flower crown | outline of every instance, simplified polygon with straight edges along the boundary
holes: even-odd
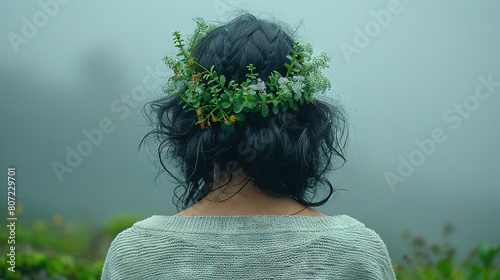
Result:
[[[180,60],[167,55],[163,58],[165,63],[175,74],[167,82],[163,92],[170,94],[175,94],[179,96],[181,104],[186,111],[195,111],[198,118],[196,124],[203,128],[217,122],[221,122],[223,126],[229,126],[237,122],[244,122],[246,112],[260,112],[263,117],[268,117],[270,105],[272,113],[276,114],[280,111],[284,112],[288,110],[298,111],[298,104],[314,103],[313,93],[324,93],[331,88],[330,81],[321,71],[329,66],[330,59],[324,52],[316,57],[312,56],[313,52],[312,45],[294,42],[293,48],[288,56],[289,62],[284,64],[287,71],[284,76],[275,70],[269,75],[268,82],[264,82],[259,76],[255,67],[251,64],[247,66],[248,71],[245,81],[239,84],[232,80],[227,82],[225,76],[217,73],[212,65],[209,69],[197,63],[192,55],[195,46],[199,39],[215,28],[215,25],[208,24],[201,18],[195,19],[197,26],[192,36],[186,40],[182,39],[178,31],[173,33],[175,47],[179,49],[177,56]],[[197,72],[197,68],[203,70]]]

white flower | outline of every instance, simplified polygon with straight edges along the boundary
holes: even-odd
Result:
[[[292,94],[289,89],[287,85],[280,87],[277,93],[278,95],[282,95],[285,99],[286,98],[292,97]]]
[[[302,82],[305,80],[305,77],[296,75],[295,75],[291,78],[295,81]]]
[[[300,94],[302,91],[305,85],[305,84],[299,81],[298,82],[294,82],[292,85],[292,88],[293,92],[298,93]]]
[[[266,86],[264,81],[259,78],[257,78],[257,83],[253,85],[250,85],[249,88],[253,90],[261,92],[265,92],[266,90]]]
[[[176,81],[172,79],[171,79],[169,80],[168,80],[164,88],[164,92],[168,93],[177,94],[181,92],[184,88],[185,84],[183,81],[178,80]]]
[[[281,85],[285,85],[289,83],[289,82],[288,78],[284,77],[280,77],[278,80],[278,83],[281,87]]]
[[[256,91],[252,89],[250,85],[248,88],[243,88],[243,89],[242,95],[244,96],[246,96],[257,93],[255,92]]]
[[[197,94],[200,94],[204,91],[199,87],[198,87],[194,90]]]

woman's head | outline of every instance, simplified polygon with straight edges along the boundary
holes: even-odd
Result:
[[[331,160],[336,157],[345,160],[343,153],[346,137],[346,121],[341,108],[317,100],[313,103],[303,103],[297,112],[290,110],[264,117],[259,113],[245,113],[245,123],[228,126],[223,126],[218,123],[204,129],[196,125],[197,117],[196,112],[184,110],[177,95],[172,94],[150,103],[151,119],[156,127],[145,138],[152,136],[159,140],[158,155],[165,170],[172,175],[171,171],[163,164],[168,160],[180,169],[181,177],[177,179],[183,192],[179,197],[178,208],[186,208],[204,198],[214,188],[214,179],[220,176],[212,171],[216,169],[224,173],[229,182],[235,170],[242,171],[260,190],[269,195],[279,197],[289,196],[306,206],[317,206],[326,202],[333,192],[333,187],[325,177],[325,172],[331,169]],[[257,19],[253,15],[245,14],[211,31],[198,41],[193,50],[193,56],[198,64],[208,69],[213,66],[218,74],[240,83],[246,79],[249,64],[253,64],[263,81],[275,70],[284,75],[286,71],[285,63],[289,62],[288,56],[292,50],[294,40],[284,29],[274,22]],[[326,195],[318,199],[313,196],[321,188],[327,189]]]

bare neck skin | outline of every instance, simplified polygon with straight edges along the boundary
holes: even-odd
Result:
[[[226,186],[227,178],[220,178],[214,185],[214,190],[202,200],[194,205],[178,213],[173,216],[230,216],[253,215],[284,215],[315,216],[324,217],[325,215],[311,208],[301,204],[290,197],[286,197],[278,198],[269,196],[258,189],[252,181],[247,178],[243,172],[239,171],[234,171],[232,180]]]

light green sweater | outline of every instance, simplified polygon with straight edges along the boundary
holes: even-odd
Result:
[[[321,217],[295,216],[203,216],[189,217],[167,216],[153,216],[136,223],[130,228],[120,233],[112,243],[107,255],[102,273],[102,279],[239,279],[395,279],[394,273],[386,247],[379,235],[351,217],[345,215]]]

